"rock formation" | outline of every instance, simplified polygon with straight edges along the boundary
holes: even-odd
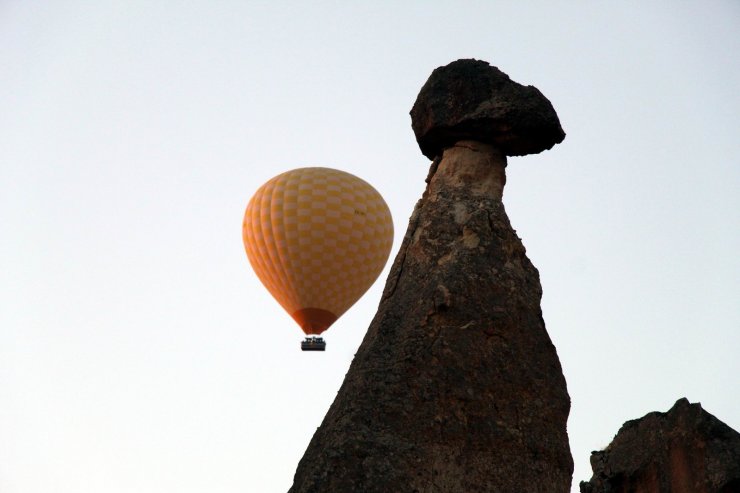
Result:
[[[740,493],[740,434],[703,409],[699,403],[691,404],[685,398],[677,401],[667,413],[653,412],[639,419],[626,422],[619,431],[612,442],[605,450],[592,453],[591,461],[593,476],[589,482],[580,482],[580,492],[585,493]]]
[[[423,153],[434,159],[427,180],[428,186],[412,215],[405,238],[389,275],[378,311],[332,405],[297,468],[291,492],[569,492],[573,466],[566,431],[570,402],[557,353],[546,331],[540,307],[541,291],[538,273],[509,222],[502,201],[507,155],[542,152],[565,137],[552,106],[536,89],[522,87],[485,62],[462,59],[434,71],[412,109],[412,125]]]

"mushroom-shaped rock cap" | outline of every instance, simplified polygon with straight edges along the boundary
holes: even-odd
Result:
[[[423,154],[431,160],[440,155],[443,150],[461,140],[475,140],[493,145],[508,156],[532,154],[544,151],[563,141],[565,134],[560,125],[558,117],[550,101],[535,87],[521,85],[513,81],[504,73],[484,61],[472,59],[461,59],[434,70],[422,88],[411,110],[412,128]]]

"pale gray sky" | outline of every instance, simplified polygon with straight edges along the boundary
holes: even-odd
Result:
[[[590,477],[589,452],[607,445],[624,421],[667,408],[684,395],[740,430],[740,137],[740,5],[737,1],[639,2],[252,2],[107,2],[6,0],[0,3],[0,489],[5,493],[286,492],[298,461],[335,395],[376,308],[386,275],[327,333],[328,351],[321,354],[299,352],[301,333],[253,275],[241,245],[241,219],[248,199],[265,180],[289,168],[316,165],[340,168],[364,178],[385,196],[397,224],[394,258],[410,214],[423,189],[428,163],[416,147],[407,112],[432,69],[461,57],[488,60],[520,83],[535,85],[553,102],[567,135],[564,143],[540,155],[510,159],[504,203],[542,279],[544,317],[562,362],[572,402],[569,431],[576,468],[573,483]]]

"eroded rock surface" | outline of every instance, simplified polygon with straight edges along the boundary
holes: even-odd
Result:
[[[667,413],[653,412],[639,419],[626,422],[608,447],[603,451],[593,452],[591,458],[593,476],[590,481],[580,483],[581,493],[740,493],[740,434],[703,409],[699,403],[691,404],[685,398],[679,400]]]
[[[412,216],[402,246],[387,281],[381,303],[334,402],[299,464],[291,492],[569,492],[573,466],[566,431],[570,402],[557,353],[545,329],[540,306],[541,288],[537,271],[525,254],[525,249],[510,224],[501,200],[506,156],[490,145],[464,140],[445,150],[443,157],[432,165],[428,186]]]
[[[566,430],[570,402],[557,353],[546,331],[540,307],[542,293],[538,275],[508,219],[502,201],[507,154],[538,152],[563,139],[562,128],[554,139],[542,138],[548,131],[531,109],[541,110],[543,104],[530,99],[543,96],[534,88],[515,89],[505,75],[492,77],[487,62],[467,61],[453,63],[455,70],[438,80],[439,69],[434,71],[412,109],[412,124],[424,154],[433,158],[425,192],[413,212],[404,240],[387,280],[380,305],[335,400],[299,464],[290,492],[509,492],[568,493],[573,469]],[[502,111],[484,110],[487,101]],[[471,66],[483,75],[473,77],[468,71]]]

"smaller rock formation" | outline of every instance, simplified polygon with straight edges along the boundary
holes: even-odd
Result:
[[[626,422],[606,450],[591,453],[593,476],[590,481],[580,483],[580,493],[740,493],[740,434],[703,409],[699,403],[693,404],[683,397],[666,413],[652,412],[639,419]]]

